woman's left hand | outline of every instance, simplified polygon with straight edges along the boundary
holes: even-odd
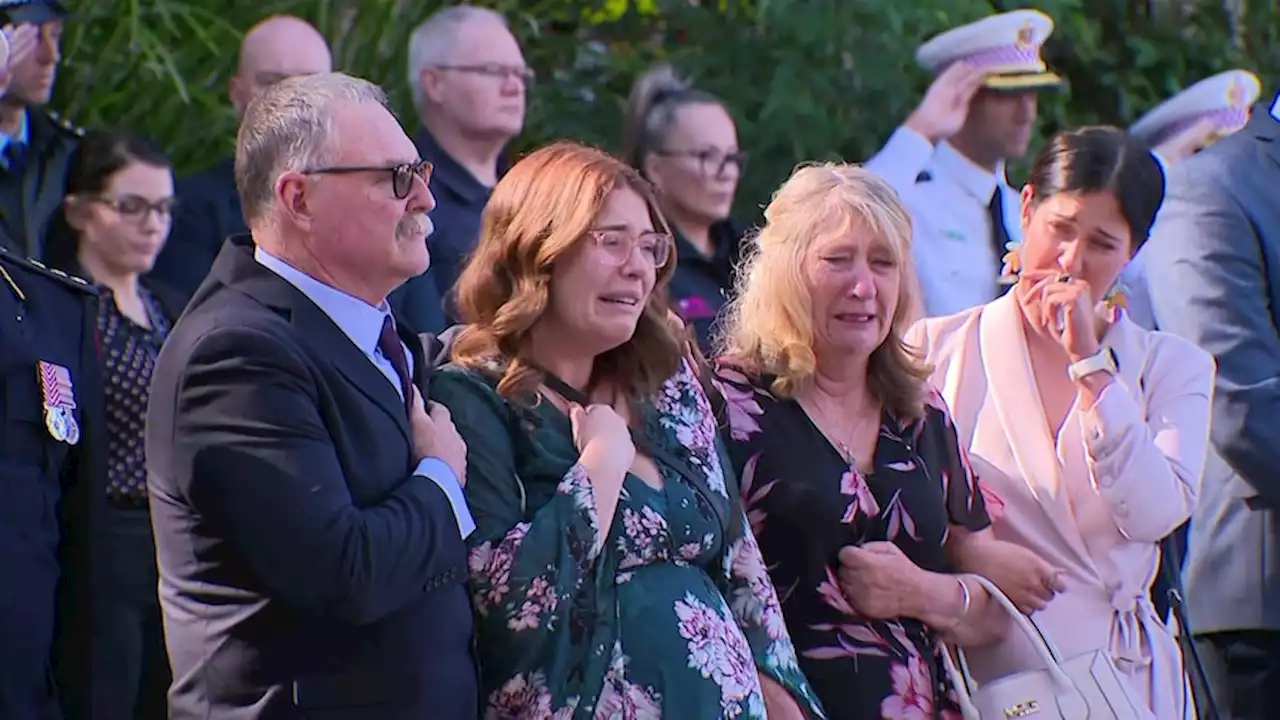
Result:
[[[1048,332],[1063,348],[1073,362],[1095,355],[1099,350],[1099,342],[1101,321],[1095,309],[1095,301],[1089,284],[1081,279],[1064,276],[1061,280],[1048,283],[1043,289],[1040,301],[1043,323]]]
[[[766,716],[771,720],[779,719],[784,720],[806,720],[806,715],[792,695],[775,680],[761,672],[759,675],[759,679],[766,707]]]
[[[892,542],[871,542],[863,545],[843,547],[839,554],[840,567],[838,575],[842,592],[856,611],[869,618],[885,620],[909,616],[913,596],[919,592],[915,579],[923,572]]]

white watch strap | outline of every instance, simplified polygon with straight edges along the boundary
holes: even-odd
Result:
[[[1069,368],[1069,376],[1074,381],[1098,371],[1104,371],[1114,374],[1115,370],[1111,357],[1111,352],[1109,348],[1104,347],[1097,353],[1074,363]]]

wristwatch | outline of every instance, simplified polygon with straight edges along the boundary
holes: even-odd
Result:
[[[1072,381],[1077,381],[1086,376],[1096,372],[1104,372],[1115,377],[1119,370],[1118,359],[1113,349],[1108,346],[1104,346],[1095,354],[1080,360],[1070,365],[1068,369],[1069,376]]]

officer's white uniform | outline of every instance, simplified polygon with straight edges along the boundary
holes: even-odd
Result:
[[[1178,93],[1143,116],[1130,127],[1129,134],[1151,146],[1156,146],[1173,138],[1179,133],[1191,131],[1203,118],[1213,119],[1216,128],[1210,142],[1235,132],[1248,123],[1250,106],[1260,97],[1261,84],[1257,76],[1245,70],[1231,70],[1207,78]],[[1159,248],[1146,243],[1121,274],[1120,280],[1127,299],[1127,313],[1132,320],[1146,329],[1154,329],[1155,324],[1148,291],[1143,258],[1149,252],[1159,252]]]
[[[991,203],[996,192],[1001,193],[1003,221],[1012,245],[1021,240],[1018,191],[1008,185],[1002,164],[994,174],[974,163],[945,141],[935,146],[914,131],[899,126],[885,146],[864,165],[895,187],[914,222],[913,252],[927,316],[950,315],[990,301],[1000,293],[999,274],[1000,261],[1006,248],[997,251],[992,240]],[[985,87],[995,90],[1019,91],[1060,86],[1061,78],[1048,70],[1039,53],[1054,24],[1047,15],[1033,10],[1020,10],[993,16],[943,33],[918,48],[916,62],[936,75],[954,62],[964,60],[986,71]]]

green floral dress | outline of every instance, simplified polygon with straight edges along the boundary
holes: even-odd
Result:
[[[742,509],[728,500],[724,473],[728,471],[710,408],[693,372],[685,364],[646,407],[644,437],[705,475],[706,494],[656,457],[665,485],[659,490],[628,474],[607,537],[600,536],[591,481],[578,461],[568,419],[548,402],[527,409],[501,399],[488,376],[450,366],[434,378],[430,396],[447,407],[468,448],[467,498],[478,529],[468,538],[471,587],[476,615],[482,698],[485,718],[673,718],[695,720],[766,717],[758,672],[779,681],[815,719],[824,716],[802,673],[758,547],[749,531],[726,546],[722,517]]]

